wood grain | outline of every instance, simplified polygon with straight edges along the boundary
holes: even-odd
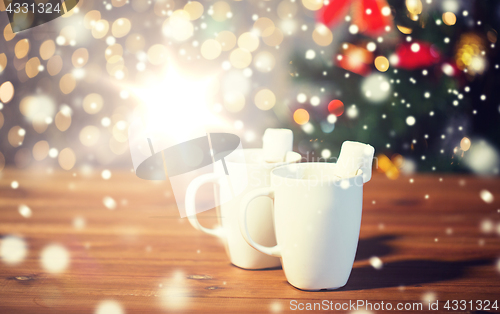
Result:
[[[289,286],[282,270],[247,271],[231,265],[221,244],[215,239],[193,229],[186,219],[180,219],[168,182],[155,183],[138,179],[130,172],[114,171],[110,180],[103,180],[98,171],[85,175],[69,172],[24,171],[5,169],[0,174],[0,236],[17,235],[26,240],[28,252],[24,261],[15,265],[0,263],[0,313],[93,313],[102,300],[117,300],[127,313],[267,313],[290,312],[290,299],[305,302],[364,300],[375,302],[421,302],[424,297],[435,296],[443,305],[445,300],[500,300],[500,271],[497,265],[500,254],[500,201],[500,179],[452,175],[414,175],[412,184],[406,176],[394,181],[377,174],[365,187],[361,236],[354,268],[347,286],[337,291],[305,292]],[[65,246],[71,256],[70,264],[64,272],[57,274],[46,272],[39,261],[43,247],[55,243]],[[216,223],[215,213],[211,210],[203,214],[202,224],[209,226]],[[26,219],[17,212],[20,203],[29,206],[34,214]],[[384,263],[382,270],[375,270],[368,261],[373,256],[379,257]],[[494,201],[488,204],[479,197],[483,188],[494,194]],[[111,196],[117,203],[116,209],[110,210],[103,205],[104,196]],[[483,233],[479,227],[484,220],[492,221],[494,229],[491,233]],[[78,216],[85,220],[85,228],[77,229],[72,222]],[[13,180],[19,181],[19,189],[13,189],[9,186]]]

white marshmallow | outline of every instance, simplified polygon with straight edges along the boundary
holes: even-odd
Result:
[[[372,163],[375,149],[371,145],[350,141],[345,141],[342,145],[337,164],[338,175],[342,178],[348,178],[356,175],[362,172],[363,176],[363,183],[367,182],[371,179],[372,171]]]
[[[293,132],[289,129],[276,129],[268,128],[265,132],[263,138],[263,148],[264,160],[267,162],[283,162],[287,152],[292,151],[293,147]]]

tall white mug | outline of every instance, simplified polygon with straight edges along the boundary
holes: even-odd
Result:
[[[246,194],[241,202],[240,215],[240,227],[242,235],[250,245],[269,256],[280,257],[287,280],[294,287],[305,290],[337,289],[346,284],[351,272],[358,244],[362,210],[363,180],[362,173],[346,179],[339,178],[336,163],[317,162],[286,165],[274,169],[271,173],[271,186],[252,191]],[[254,199],[267,196],[274,201],[274,222],[277,242],[276,246],[265,246],[254,239],[248,224],[254,208],[248,206]]]
[[[186,210],[189,221],[194,228],[220,238],[224,244],[231,263],[241,268],[248,269],[260,269],[271,268],[280,266],[279,258],[264,254],[256,250],[247,244],[240,231],[238,221],[240,203],[244,195],[256,189],[270,186],[270,173],[275,167],[300,161],[301,155],[292,151],[287,154],[284,162],[265,162],[263,149],[243,149],[245,163],[236,162],[244,158],[234,158],[230,155],[225,159],[230,176],[221,175],[222,171],[216,171],[212,174],[205,174],[193,180],[186,191]],[[247,205],[252,210],[248,217],[248,231],[256,242],[263,245],[272,246],[277,245],[272,217],[273,203],[268,197],[257,197]],[[217,214],[221,225],[213,229],[202,227],[196,215],[195,200],[198,189],[203,185],[208,183],[215,183],[219,191],[216,195],[223,199],[233,199],[217,207]],[[226,180],[248,180],[245,191],[236,196],[231,188],[234,184],[228,184]]]

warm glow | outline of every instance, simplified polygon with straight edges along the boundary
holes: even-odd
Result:
[[[141,108],[143,116],[143,122],[150,131],[168,135],[180,141],[191,136],[202,128],[210,126],[220,126],[221,120],[210,113],[208,109],[209,97],[213,92],[213,78],[207,77],[200,79],[191,78],[180,73],[174,66],[170,66],[166,71],[162,80],[153,81],[141,88],[131,87],[132,93],[143,102]]]

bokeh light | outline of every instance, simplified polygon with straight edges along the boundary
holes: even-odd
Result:
[[[222,31],[217,34],[216,39],[219,43],[221,46],[222,51],[228,51],[232,49],[233,49],[236,44],[237,40],[235,35],[232,32],[228,31]]]
[[[303,125],[309,122],[309,114],[307,111],[307,110],[301,108],[299,109],[298,109],[294,112],[293,117],[295,122],[300,125]]]
[[[25,57],[28,53],[30,49],[30,43],[28,39],[20,39],[16,44],[14,50],[16,58],[21,59]]]
[[[259,91],[258,91],[255,96],[255,105],[260,109],[265,111],[270,109],[273,108],[276,103],[276,97],[274,93],[271,90],[267,89],[263,89]]]
[[[94,312],[94,314],[125,314],[125,310],[124,309],[120,303],[114,300],[105,300],[100,302],[99,303]]]
[[[51,58],[54,54],[56,50],[56,46],[53,40],[49,39],[45,41],[40,45],[39,53],[40,51],[40,56],[43,60],[47,60]]]
[[[41,140],[34,144],[32,151],[33,157],[35,160],[40,161],[45,159],[48,155],[48,154],[50,147],[48,142],[44,140]]]
[[[240,48],[235,48],[231,53],[229,58],[232,66],[236,68],[241,69],[248,67],[251,64],[252,60],[252,56],[250,52],[248,50]]]
[[[446,12],[442,14],[442,19],[445,24],[449,26],[451,26],[455,24],[456,22],[456,15],[452,12]]]
[[[61,150],[58,156],[58,162],[62,169],[67,170],[71,170],[74,166],[76,162],[76,156],[74,152],[71,148],[63,148],[65,149]]]
[[[233,113],[241,111],[245,105],[245,97],[241,92],[235,91],[231,91],[233,92],[228,92],[224,94],[223,102],[224,108],[230,112],[234,112]]]
[[[85,112],[89,114],[95,114],[101,111],[102,108],[104,103],[102,96],[96,93],[91,93],[86,96],[83,100],[83,104],[82,105]]]
[[[338,100],[333,100],[329,103],[328,107],[328,111],[337,117],[341,116],[344,112],[344,105],[342,101]],[[331,123],[335,123],[335,120],[334,122]]]
[[[251,52],[255,51],[259,46],[259,39],[254,33],[250,32],[246,32],[242,34],[239,37],[237,42],[239,47],[248,51]]]
[[[99,130],[96,126],[90,125],[83,128],[82,129],[79,134],[79,138],[81,143],[86,146],[92,146],[96,144],[99,139],[100,135],[100,131]]]
[[[24,260],[27,254],[27,246],[25,242],[22,238],[15,236],[8,235],[0,239],[0,256],[2,260],[5,264],[13,265],[18,264]]]
[[[382,72],[386,72],[389,68],[389,61],[386,57],[382,56],[379,56],[375,58],[374,63],[375,66],[378,71]]]
[[[70,263],[70,257],[69,253],[66,248],[61,245],[57,244],[52,244],[47,246],[43,249],[41,253],[40,260],[42,266],[44,270],[50,273],[60,273],[66,270]]]
[[[14,95],[14,88],[13,84],[9,81],[6,81],[0,85],[0,101],[4,103],[6,103],[10,102]]]
[[[326,26],[322,24],[318,24],[315,28],[312,34],[312,39],[313,37],[314,42],[320,46],[327,46],[331,44],[333,40],[333,35],[331,31]]]
[[[204,58],[208,60],[212,60],[215,59],[221,55],[222,49],[221,45],[217,40],[213,39],[208,39],[202,44],[201,49],[201,53]]]
[[[195,20],[199,18],[203,15],[204,9],[203,5],[199,2],[195,1],[190,1],[184,6],[184,10],[188,13],[191,20]]]

